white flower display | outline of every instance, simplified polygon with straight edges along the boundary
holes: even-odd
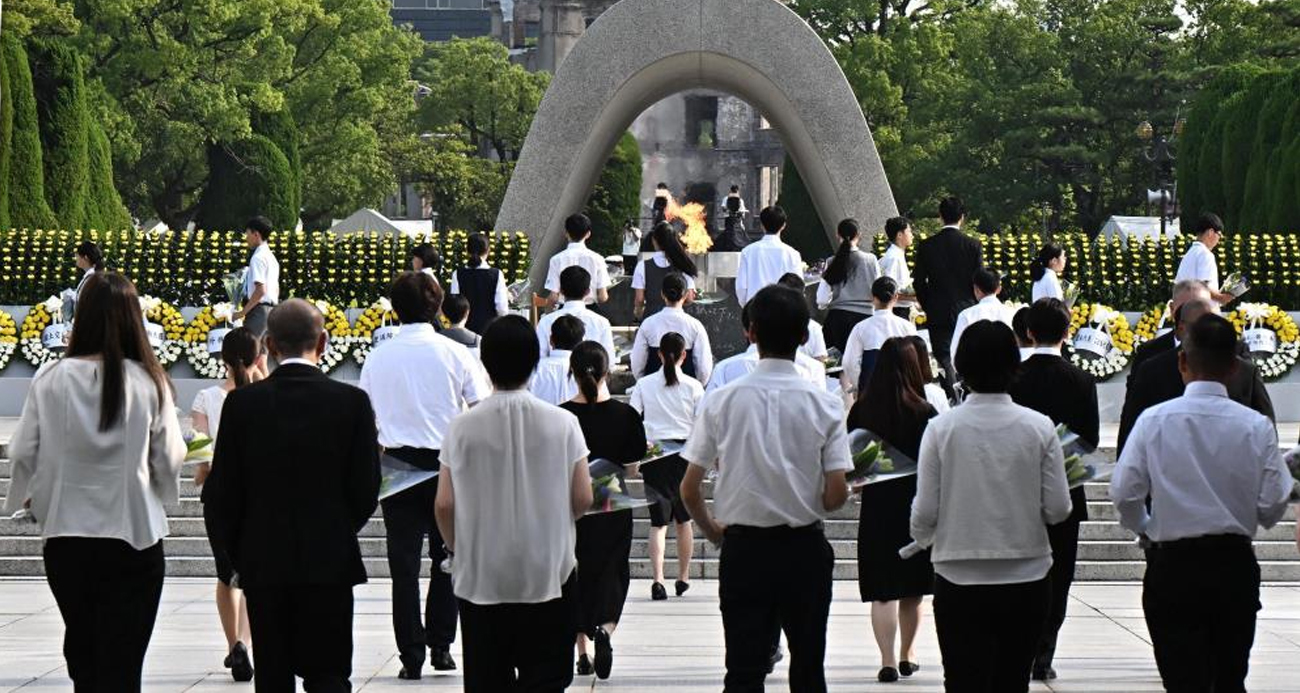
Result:
[[[1080,304],[1072,311],[1071,332],[1067,345],[1068,357],[1073,364],[1092,375],[1100,382],[1109,379],[1127,367],[1132,355],[1134,337],[1128,321],[1123,314],[1107,306],[1096,304]],[[1083,344],[1080,339],[1088,339]]]
[[[51,316],[58,316],[61,312],[63,303],[62,299],[56,296],[50,296],[41,304]]]
[[[213,317],[218,320],[229,323],[233,317],[234,313],[234,309],[233,304],[226,302],[223,302],[212,305],[212,309]]]

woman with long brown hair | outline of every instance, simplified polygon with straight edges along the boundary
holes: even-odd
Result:
[[[859,591],[864,602],[871,602],[872,627],[883,662],[877,678],[882,682],[896,681],[900,675],[910,676],[917,668],[914,644],[919,626],[923,596],[932,592],[933,573],[928,552],[903,560],[897,551],[911,542],[909,525],[911,504],[916,492],[916,476],[909,476],[863,487],[858,536]],[[926,399],[924,372],[915,343],[908,336],[888,339],[881,348],[878,361],[867,388],[850,411],[848,419],[849,430],[864,429],[869,431],[915,461],[925,428],[936,412]],[[901,642],[895,651],[895,637],[900,633]]]
[[[112,272],[95,272],[82,289],[66,357],[35,376],[9,449],[14,471],[5,509],[11,512],[26,504],[40,523],[46,576],[65,623],[64,656],[76,690],[139,692],[141,671],[160,601],[165,569],[162,539],[168,532],[165,505],[179,501],[179,472],[186,450],[175,409],[171,384],[149,345],[136,289],[127,278]]]
[[[221,357],[226,369],[226,378],[223,383],[200,391],[194,401],[191,412],[194,431],[216,440],[219,431],[222,409],[228,393],[238,388],[263,379],[266,375],[266,361],[260,339],[248,328],[240,327],[228,332],[222,343]],[[230,670],[235,681],[245,682],[252,679],[253,670],[248,654],[251,641],[247,609],[241,590],[233,586],[234,568],[227,553],[215,544],[212,547],[218,580],[216,591],[217,608],[227,642],[227,654],[223,665]],[[210,463],[200,463],[195,470],[195,484],[202,487],[211,469]]]

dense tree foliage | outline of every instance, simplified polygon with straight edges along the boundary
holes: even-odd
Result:
[[[622,253],[622,230],[628,219],[638,219],[641,205],[640,196],[642,184],[642,159],[639,146],[634,136],[629,132],[622,136],[604,166],[600,177],[587,202],[586,212],[592,220],[593,231],[590,246],[603,255],[617,255]]]

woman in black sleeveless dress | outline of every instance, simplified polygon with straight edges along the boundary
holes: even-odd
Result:
[[[469,266],[455,270],[450,293],[464,296],[471,306],[465,328],[481,335],[491,321],[508,310],[508,297],[503,274],[500,269],[487,266],[489,247],[486,237],[477,233],[469,236],[467,243]]]
[[[578,610],[577,646],[579,653],[576,673],[608,678],[612,665],[611,635],[620,618],[630,583],[629,559],[633,534],[632,510],[621,511],[585,516],[578,521],[576,542]],[[560,405],[579,419],[589,451],[589,460],[602,458],[623,466],[644,458],[647,447],[645,431],[639,414],[627,404],[611,399],[602,384],[608,373],[608,358],[603,346],[588,340],[578,345],[571,356],[571,368],[580,390],[574,400]],[[588,640],[594,641],[594,657],[588,657]]]
[[[899,675],[908,676],[918,668],[913,648],[919,624],[923,595],[932,593],[934,577],[928,551],[905,560],[898,555],[898,550],[911,543],[910,513],[917,486],[915,475],[865,486],[862,490],[858,540],[858,568],[861,599],[871,604],[873,630],[881,653],[882,666],[877,678],[882,682],[896,681]],[[913,460],[918,456],[922,434],[935,411],[925,398],[923,373],[916,348],[909,338],[891,338],[884,343],[866,393],[859,398],[848,415],[849,430],[865,429],[873,433]],[[902,636],[897,651],[894,647],[896,633]]]
[[[661,222],[654,227],[649,235],[655,252],[651,257],[642,261],[634,271],[631,285],[634,290],[634,310],[643,320],[663,309],[664,303],[661,295],[663,280],[668,274],[675,272],[682,274],[687,280],[687,306],[694,300],[694,279],[698,274],[698,269],[683,247],[675,229],[668,222]]]

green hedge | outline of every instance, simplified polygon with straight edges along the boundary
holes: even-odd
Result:
[[[220,277],[247,264],[249,252],[240,232],[168,232],[164,233],[20,230],[0,231],[0,305],[31,305],[74,285],[80,276],[73,263],[72,248],[83,239],[95,240],[104,249],[107,266],[133,278],[141,292],[181,305],[203,305],[224,299]],[[269,242],[281,265],[281,296],[300,296],[326,300],[343,307],[366,306],[384,294],[395,273],[409,267],[409,250],[416,241],[430,240],[444,257],[444,286],[448,285],[452,269],[466,265],[466,232],[450,231],[419,239],[396,235],[367,234],[340,236],[325,232],[286,232],[273,234]],[[492,239],[491,264],[506,272],[508,283],[527,277],[529,244],[523,233],[495,233]]]
[[[1184,236],[1169,241],[1133,240],[1125,244],[1118,240],[1092,239],[1081,233],[1055,234],[1053,240],[1065,247],[1068,263],[1062,279],[1080,284],[1084,301],[1101,303],[1120,310],[1141,311],[1168,299],[1179,263],[1192,239]],[[1228,235],[1216,250],[1221,280],[1230,272],[1241,271],[1255,286],[1244,300],[1272,303],[1286,310],[1300,310],[1300,236],[1288,234]],[[1027,302],[1031,293],[1030,264],[1042,242],[1037,234],[976,235],[983,244],[985,264],[1005,274],[1004,299]],[[887,243],[882,235],[874,240],[877,254],[883,252]],[[913,257],[916,244],[909,251],[909,259]]]

